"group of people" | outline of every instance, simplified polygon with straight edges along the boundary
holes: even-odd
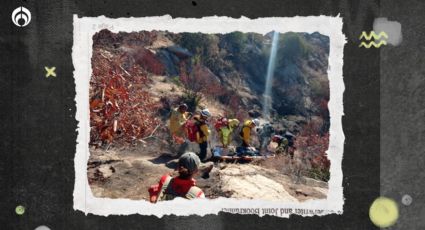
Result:
[[[171,136],[174,142],[180,145],[185,145],[189,142],[196,142],[199,146],[199,154],[188,152],[184,153],[179,159],[177,166],[178,176],[172,177],[168,174],[162,176],[158,184],[154,185],[149,188],[150,202],[155,203],[162,200],[170,200],[176,197],[182,197],[188,199],[201,198],[205,197],[203,192],[196,184],[194,176],[198,171],[201,162],[206,162],[208,145],[211,132],[208,123],[212,116],[208,109],[198,110],[195,114],[189,113],[187,104],[181,104],[171,111],[169,127]],[[257,127],[260,141],[260,148],[263,148],[272,141],[278,143],[278,151],[287,151],[288,143],[288,138],[286,134],[271,136],[273,132],[267,131],[269,127],[265,124],[260,131],[260,123],[258,119],[251,119],[245,120],[241,127],[239,119],[231,119],[220,117],[215,122],[214,126],[222,148],[226,148],[231,144],[233,135],[235,134],[235,130],[240,130],[238,133],[241,139],[241,144],[238,148],[245,150],[255,150],[252,144],[252,131]]]
[[[204,109],[193,114],[189,112],[187,104],[181,104],[171,111],[170,117],[169,128],[172,139],[177,144],[184,145],[188,142],[196,142],[199,146],[199,155],[192,152],[187,152],[180,156],[177,167],[178,176],[173,177],[168,174],[161,177],[158,184],[153,185],[149,188],[150,202],[155,203],[164,200],[171,200],[177,197],[182,197],[187,199],[204,198],[205,196],[202,190],[196,186],[196,181],[193,176],[198,172],[201,162],[206,161],[208,145],[209,139],[211,135],[211,131],[208,125],[208,121],[212,116],[208,109]],[[232,141],[232,135],[239,126],[240,122],[236,119],[219,118],[215,126],[219,138],[223,148],[226,148]],[[259,125],[259,121],[255,119],[245,121],[240,134],[242,138],[242,146],[247,147],[251,147],[251,130]]]
[[[208,109],[204,109],[193,114],[187,111],[189,107],[185,104],[180,104],[179,106],[171,111],[169,126],[170,133],[174,142],[178,144],[185,144],[190,141],[191,142],[195,142],[199,144],[199,150],[200,148],[199,156],[202,161],[206,160],[208,144],[209,137],[211,132],[208,126],[207,121],[211,118],[211,114]]]
[[[188,112],[188,106],[185,104],[180,104],[179,106],[171,111],[169,127],[170,133],[175,143],[182,144],[189,142],[195,142],[199,144],[199,156],[202,162],[206,161],[208,145],[211,134],[211,130],[208,124],[212,116],[208,109],[204,109],[197,112],[194,115]],[[223,117],[218,117],[214,125],[220,143],[222,148],[227,148],[232,141],[232,137],[237,129],[238,130],[240,126],[240,121],[237,119],[230,119]],[[241,140],[241,148],[254,148],[252,145],[252,139],[251,134],[255,127],[259,127],[260,123],[258,119],[249,119],[244,122],[239,133]]]

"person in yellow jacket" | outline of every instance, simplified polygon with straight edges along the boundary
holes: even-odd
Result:
[[[181,104],[176,108],[171,111],[171,113],[169,125],[169,129],[174,141],[180,144],[184,142],[185,134],[184,125],[189,117],[190,117],[190,113],[187,112],[188,106],[185,104]]]
[[[252,119],[248,120],[247,119],[244,123],[240,134],[242,138],[242,147],[252,147],[251,144],[251,132],[254,128],[259,126],[259,120],[257,119],[250,120]]]
[[[208,138],[210,134],[210,130],[207,124],[207,120],[212,116],[208,110],[209,109],[203,109],[199,114],[194,116],[194,120],[196,121],[196,125],[198,126],[198,131],[196,134],[196,140],[199,145],[200,150],[199,157],[201,161],[205,161],[206,160],[208,144]]]
[[[228,120],[226,119],[222,122],[224,123],[222,127],[220,128],[218,132],[220,141],[223,147],[223,148],[227,148],[230,143],[231,143],[232,139],[231,137],[233,132],[235,128],[237,128],[240,122],[236,119],[230,119]]]

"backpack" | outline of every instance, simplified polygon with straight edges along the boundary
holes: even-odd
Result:
[[[289,145],[289,141],[286,137],[279,135],[275,135],[272,137],[272,141],[278,144],[277,148],[281,147],[281,148],[285,149]]]
[[[289,132],[285,132],[284,136],[288,141],[288,146],[292,147],[293,145],[294,147],[295,142],[294,144],[295,140],[295,136],[291,133]]]
[[[196,142],[197,140],[196,135],[199,131],[201,137],[203,137],[203,133],[201,132],[200,127],[203,124],[198,121],[191,119],[187,121],[186,120],[185,127],[186,131],[187,129],[187,138],[192,142]]]
[[[218,119],[216,123],[215,122],[214,126],[216,130],[217,131],[221,130],[219,129],[225,126],[223,121],[224,119],[225,118],[221,118],[219,119]]]
[[[275,135],[272,137],[272,141],[279,144],[283,139],[284,137],[280,135]]]
[[[244,125],[242,126],[241,127],[241,128],[239,132],[240,137],[243,138],[243,130],[245,127],[249,127],[250,128],[249,126]]]
[[[197,195],[202,191],[199,187],[195,186],[192,186],[187,193],[183,196],[180,195],[175,192],[170,185],[173,183],[173,179],[171,176],[167,176],[167,177],[164,183],[158,196],[158,197],[157,201],[166,200],[172,200],[177,197],[182,197],[188,199],[192,199],[197,198]]]

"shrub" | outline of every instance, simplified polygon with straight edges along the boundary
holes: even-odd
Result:
[[[201,100],[202,100],[202,94],[186,89],[185,89],[182,96],[181,95],[180,101],[181,103],[185,103],[188,105],[189,109],[190,112],[194,112],[199,105]]]
[[[329,100],[329,95],[330,91],[329,86],[329,82],[326,78],[326,80],[323,80],[317,77],[312,77],[309,82],[312,95],[313,98],[318,98],[322,99]]]
[[[181,85],[182,87],[182,82],[180,81],[180,77],[179,76],[175,76],[170,78],[171,82],[180,87]]]
[[[181,74],[179,78],[182,84],[186,89],[192,93],[197,93],[197,94],[201,93],[207,96],[217,97],[221,95],[225,92],[218,78],[207,68],[198,63],[194,66],[189,74],[185,72],[185,66],[182,66],[180,72]]]
[[[313,168],[308,171],[308,175],[307,176],[311,178],[323,181],[329,181],[330,177],[330,171],[328,170],[322,170],[319,168]]]
[[[279,44],[278,54],[277,55],[283,64],[286,61],[295,61],[296,59],[305,57],[310,53],[312,52],[312,48],[310,46],[305,40],[302,34],[290,32],[282,35],[280,35]]]
[[[230,33],[224,35],[224,40],[223,38],[224,43],[223,46],[225,47],[233,53],[235,54],[242,53],[247,42],[248,37],[247,33],[243,33],[238,31]]]
[[[321,127],[313,122],[310,122],[305,125],[298,136],[296,137],[295,146],[298,152],[299,152],[303,159],[308,160],[311,167],[308,172],[307,176],[326,181],[329,180],[329,176],[330,162],[327,156],[326,152],[329,146],[329,133],[327,132],[323,135],[319,135]]]
[[[177,44],[187,49],[194,54],[197,55],[204,57],[216,57],[219,53],[219,49],[218,44],[219,40],[217,36],[213,34],[191,33],[181,33],[179,37],[179,39],[177,39]]]
[[[148,91],[148,79],[143,70],[138,66],[134,66],[126,72],[121,66],[122,64],[120,57],[107,58],[101,55],[100,51],[95,49],[93,54],[92,61],[93,72],[90,81],[89,97],[90,113],[90,144],[109,143],[134,143],[135,140],[148,136],[156,127],[159,123],[159,120],[155,114],[159,105],[152,100]]]
[[[165,69],[164,65],[162,63],[151,51],[144,48],[128,47],[128,46],[122,48],[124,52],[121,56],[120,59],[128,61],[130,63],[129,65],[130,69],[134,64],[138,64],[141,67],[147,72],[149,72],[157,75],[161,75],[164,73]]]

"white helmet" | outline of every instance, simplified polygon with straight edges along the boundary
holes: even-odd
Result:
[[[257,119],[253,119],[252,121],[255,125],[255,126],[259,127],[260,123],[261,122]]]
[[[208,118],[211,117],[211,114],[208,109],[203,109],[200,114],[203,116]]]

